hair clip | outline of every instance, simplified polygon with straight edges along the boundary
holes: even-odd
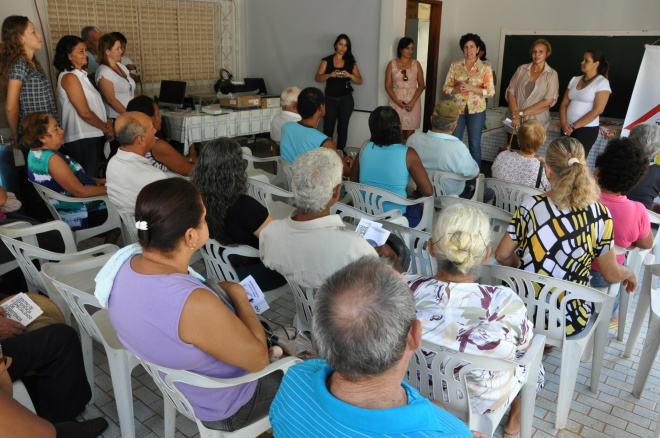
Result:
[[[573,164],[578,163],[580,163],[579,159],[574,157],[573,157],[569,159],[567,165],[570,166]]]
[[[147,231],[148,230],[148,226],[146,221],[138,221],[135,223],[135,227],[139,230]]]

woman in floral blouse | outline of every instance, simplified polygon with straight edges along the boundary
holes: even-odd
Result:
[[[438,274],[431,278],[411,274],[404,274],[415,297],[418,318],[423,325],[423,339],[436,345],[475,355],[511,360],[521,356],[531,344],[533,334],[524,303],[511,289],[501,286],[486,286],[474,282],[474,274],[491,253],[489,220],[485,213],[474,207],[457,204],[443,210],[434,227],[432,251],[438,263]],[[509,372],[471,371],[469,383],[470,397],[473,411],[482,414],[512,406],[508,422],[504,427],[505,437],[516,437],[520,430],[520,398],[516,396],[523,384],[525,373],[524,366]],[[541,389],[544,381],[542,369],[538,379]]]
[[[453,135],[462,140],[465,127],[467,126],[470,152],[477,164],[481,165],[481,137],[486,118],[486,98],[493,97],[495,93],[492,70],[489,64],[480,60],[479,56],[484,44],[480,37],[475,34],[469,33],[461,37],[459,44],[464,54],[465,58],[452,63],[446,78],[443,88],[444,93],[452,95],[461,112]]]

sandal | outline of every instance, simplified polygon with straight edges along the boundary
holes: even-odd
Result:
[[[547,354],[552,352],[555,348],[555,346],[547,344],[544,347],[544,354]],[[505,437],[508,438],[515,438],[514,434],[513,436],[512,434],[511,437]]]
[[[519,432],[512,434],[505,432],[504,433],[503,438],[519,438],[520,434],[520,430]]]

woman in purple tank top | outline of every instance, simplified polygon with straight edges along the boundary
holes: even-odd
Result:
[[[187,272],[191,257],[210,238],[205,218],[206,212],[197,186],[181,178],[173,178],[152,183],[143,188],[136,201],[135,217],[142,254],[129,255],[115,276],[108,307],[111,321],[122,343],[137,356],[165,367],[188,370],[212,377],[231,378],[262,370],[268,363],[268,350],[264,331],[247,297],[245,289],[237,283],[223,282],[219,284],[232,300],[233,308],[227,305],[198,279]],[[268,375],[256,381],[225,389],[206,389],[185,386],[181,389],[192,404],[196,415],[207,427],[227,431],[240,429],[266,416],[282,377],[280,372]]]

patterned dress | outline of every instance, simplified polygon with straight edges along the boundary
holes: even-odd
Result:
[[[69,166],[76,177],[84,186],[97,186],[96,182],[89,176],[83,170],[79,163],[67,156],[52,150],[44,149],[42,150],[30,150],[28,157],[28,174],[29,180],[39,184],[63,195],[73,197],[70,193],[63,189],[60,185],[48,172],[49,160],[54,155],[61,157]],[[50,199],[51,204],[56,208],[62,218],[70,227],[73,231],[88,228],[88,217],[89,213],[106,209],[106,204],[100,201],[85,202],[65,202],[53,199]]]
[[[518,354],[530,346],[533,335],[533,326],[528,318],[524,303],[511,289],[501,286],[487,286],[474,283],[447,283],[437,279],[419,276],[415,274],[403,274],[413,293],[416,301],[417,315],[423,326],[423,339],[439,346],[479,356],[511,360],[516,358]],[[474,411],[480,413],[492,412],[507,407],[520,390],[524,381],[525,371],[523,366],[509,372],[475,371],[468,374],[471,404]],[[544,381],[541,376],[541,388]]]
[[[584,209],[571,207],[559,210],[550,197],[540,195],[526,198],[515,213],[507,230],[509,235],[522,251],[519,269],[573,282],[583,285],[588,285],[590,268],[594,259],[608,253],[613,243],[613,223],[608,209],[598,201]],[[570,300],[566,307],[566,335],[579,333],[587,324],[592,311],[592,303],[584,302],[580,300]]]
[[[406,70],[405,76],[402,70],[397,69],[396,59],[391,61],[392,77],[392,87],[398,99],[408,102],[412,99],[418,87],[417,77],[418,67],[418,62],[415,60],[412,61],[412,67]],[[415,102],[413,109],[409,112],[402,108],[390,99],[390,105],[398,112],[401,122],[402,130],[416,130],[420,128],[421,114],[421,103],[419,99]],[[404,80],[407,76],[408,80]]]

